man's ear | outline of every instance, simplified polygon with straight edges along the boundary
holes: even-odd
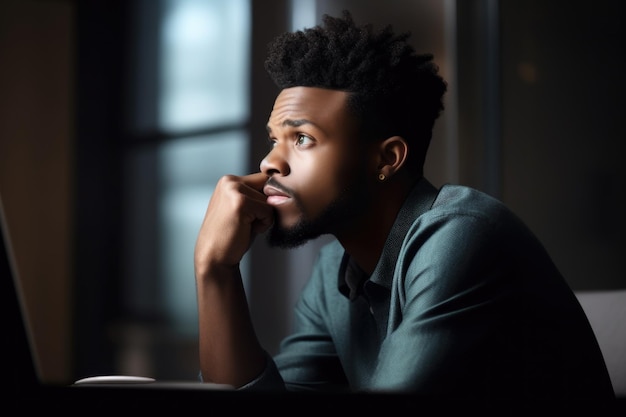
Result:
[[[399,136],[393,136],[379,143],[378,154],[379,159],[378,168],[379,175],[385,176],[379,178],[389,178],[392,176],[406,163],[409,149],[405,139]]]

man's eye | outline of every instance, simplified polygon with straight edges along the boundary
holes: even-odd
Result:
[[[296,146],[304,146],[309,145],[312,141],[313,140],[309,137],[303,134],[299,134],[297,135]]]

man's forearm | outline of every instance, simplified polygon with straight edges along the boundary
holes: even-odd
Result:
[[[203,381],[228,384],[237,388],[251,381],[262,372],[265,366],[265,355],[258,341],[250,318],[249,311],[240,272],[238,267],[203,272],[203,276],[196,276],[197,286],[199,317],[199,334],[200,364]]]

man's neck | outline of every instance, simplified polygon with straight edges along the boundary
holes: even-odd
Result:
[[[349,229],[337,235],[337,239],[356,264],[368,275],[372,274],[381,255],[388,236],[399,212],[414,183],[399,180],[382,185],[377,195],[373,200],[369,210]]]

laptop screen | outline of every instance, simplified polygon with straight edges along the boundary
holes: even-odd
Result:
[[[0,201],[0,264],[2,280],[2,293],[5,309],[8,313],[8,318],[10,333],[10,341],[12,352],[8,360],[12,362],[14,383],[16,390],[16,394],[27,392],[40,385],[39,370],[35,356],[25,311],[18,274],[12,249],[10,236],[1,199]]]

